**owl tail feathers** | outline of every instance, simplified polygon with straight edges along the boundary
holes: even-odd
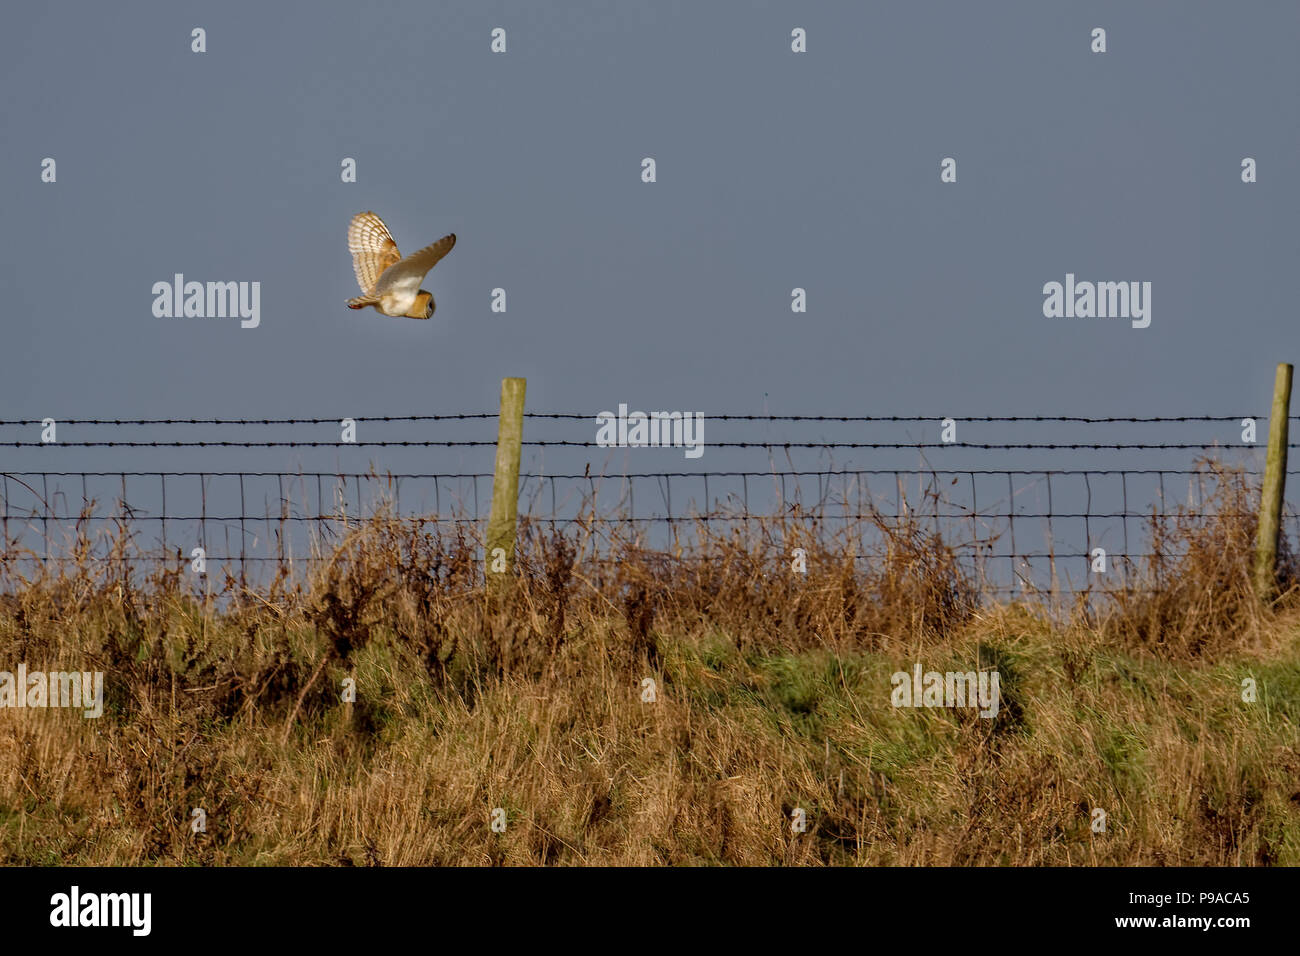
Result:
[[[348,307],[352,309],[360,309],[374,304],[379,300],[369,296],[364,296],[351,299],[347,301]]]

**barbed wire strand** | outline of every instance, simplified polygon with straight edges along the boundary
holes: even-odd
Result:
[[[948,418],[965,423],[989,423],[1052,422],[1094,424],[1129,423],[1189,423],[1238,422],[1244,419],[1267,419],[1268,415],[1198,416],[1114,416],[1098,417],[1076,416],[963,416],[833,415],[719,414],[687,413],[701,415],[708,420],[770,422],[906,423],[941,422]],[[327,418],[313,417],[304,418],[152,419],[117,418],[113,419],[50,418],[60,425],[97,426],[146,426],[150,425],[215,426],[253,426],[338,424],[345,420],[357,422],[408,422],[482,420],[499,418],[498,412],[368,416],[347,415]],[[523,418],[543,420],[569,420],[597,422],[601,413],[561,413],[525,412]],[[45,419],[0,419],[0,426],[37,426],[44,425]],[[1289,421],[1300,421],[1300,416],[1290,416]]]

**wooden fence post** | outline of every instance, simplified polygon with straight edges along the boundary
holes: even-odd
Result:
[[[485,567],[488,581],[495,588],[508,581],[514,567],[518,505],[518,489],[526,383],[525,378],[506,378],[502,380],[498,437],[491,509],[486,540]]]
[[[1291,390],[1293,365],[1282,363],[1277,366],[1265,471],[1259,512],[1255,567],[1255,590],[1261,600],[1269,601],[1276,595],[1276,566],[1284,498],[1287,461],[1289,403]]]

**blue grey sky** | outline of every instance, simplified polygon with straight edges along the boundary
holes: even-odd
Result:
[[[631,407],[741,413],[976,415],[1101,415],[1266,414],[1275,363],[1300,357],[1296,300],[1300,3],[843,2],[467,2],[18,4],[6,8],[0,33],[0,285],[7,306],[0,417],[351,417],[494,410],[502,376],[526,376],[530,410],[587,412]],[[356,289],[344,236],[351,215],[370,208],[386,219],[404,253],[456,231],[460,241],[426,281],[439,307],[428,323],[346,309]],[[180,272],[189,280],[261,281],[261,324],[155,318],[151,286]],[[1085,281],[1150,281],[1152,322],[1044,318],[1042,285],[1070,273]],[[420,461],[424,468],[484,467],[491,456],[454,450]],[[67,449],[58,465],[124,464],[124,455]],[[245,458],[176,451],[164,465],[202,467]],[[689,467],[676,450],[645,451],[639,467]],[[712,423],[705,441],[753,436]],[[1242,157],[1258,161],[1258,183],[1241,183]],[[791,288],[807,289],[807,313],[791,313]],[[340,182],[342,158],[357,159],[358,182]],[[808,53],[791,53],[792,28],[806,28]],[[1092,28],[1106,28],[1108,52],[1090,52]],[[939,182],[944,157],[957,159],[957,183]],[[714,450],[703,465],[733,467],[738,456]],[[40,181],[42,158],[57,159],[57,183]],[[507,30],[507,53],[489,51],[494,27]],[[640,181],[644,156],[656,158],[657,183]],[[205,28],[207,52],[191,53],[192,28]],[[489,311],[495,287],[508,294],[506,314]],[[388,460],[359,448],[348,461]]]
[[[1296,356],[1297,183],[1300,4],[619,3],[53,3],[10,7],[0,39],[5,98],[0,273],[9,317],[2,401],[10,412],[263,415],[493,408],[501,375],[527,375],[532,407],[597,411],[621,400],[673,408],[760,410],[762,395],[786,411],[1171,413],[1257,405],[1275,362]],[[430,323],[392,321],[342,307],[356,291],[344,240],[350,215],[374,208],[408,251],[455,230],[460,243],[430,279],[440,310]],[[195,279],[261,280],[263,326],[154,319],[149,286],[178,272]],[[1151,280],[1153,325],[1044,319],[1041,286],[1072,271],[1081,278]],[[1260,182],[1240,183],[1241,157],[1257,158]],[[808,29],[808,54],[790,53],[791,27]],[[1107,28],[1109,52],[1089,52],[1089,30]],[[358,183],[340,183],[341,157],[358,159]],[[958,183],[939,183],[939,161],[957,158]],[[793,286],[808,288],[809,312],[790,313]],[[508,53],[489,52],[489,31],[507,28]],[[657,158],[658,183],[640,182],[641,157]],[[509,312],[489,312],[491,288],[507,289]],[[42,157],[57,158],[58,183],[39,181]],[[207,29],[208,52],[190,53],[191,27]]]

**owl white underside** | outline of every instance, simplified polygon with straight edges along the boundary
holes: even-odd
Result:
[[[403,268],[400,262],[388,270],[382,275],[375,287],[374,294],[379,295],[386,306],[390,303],[403,312],[412,306],[420,290],[420,285],[426,273],[414,274],[413,270]]]
[[[380,297],[379,304],[380,310],[387,314],[397,316],[405,315],[415,304],[418,292],[418,281],[410,291],[404,290],[391,292]]]

